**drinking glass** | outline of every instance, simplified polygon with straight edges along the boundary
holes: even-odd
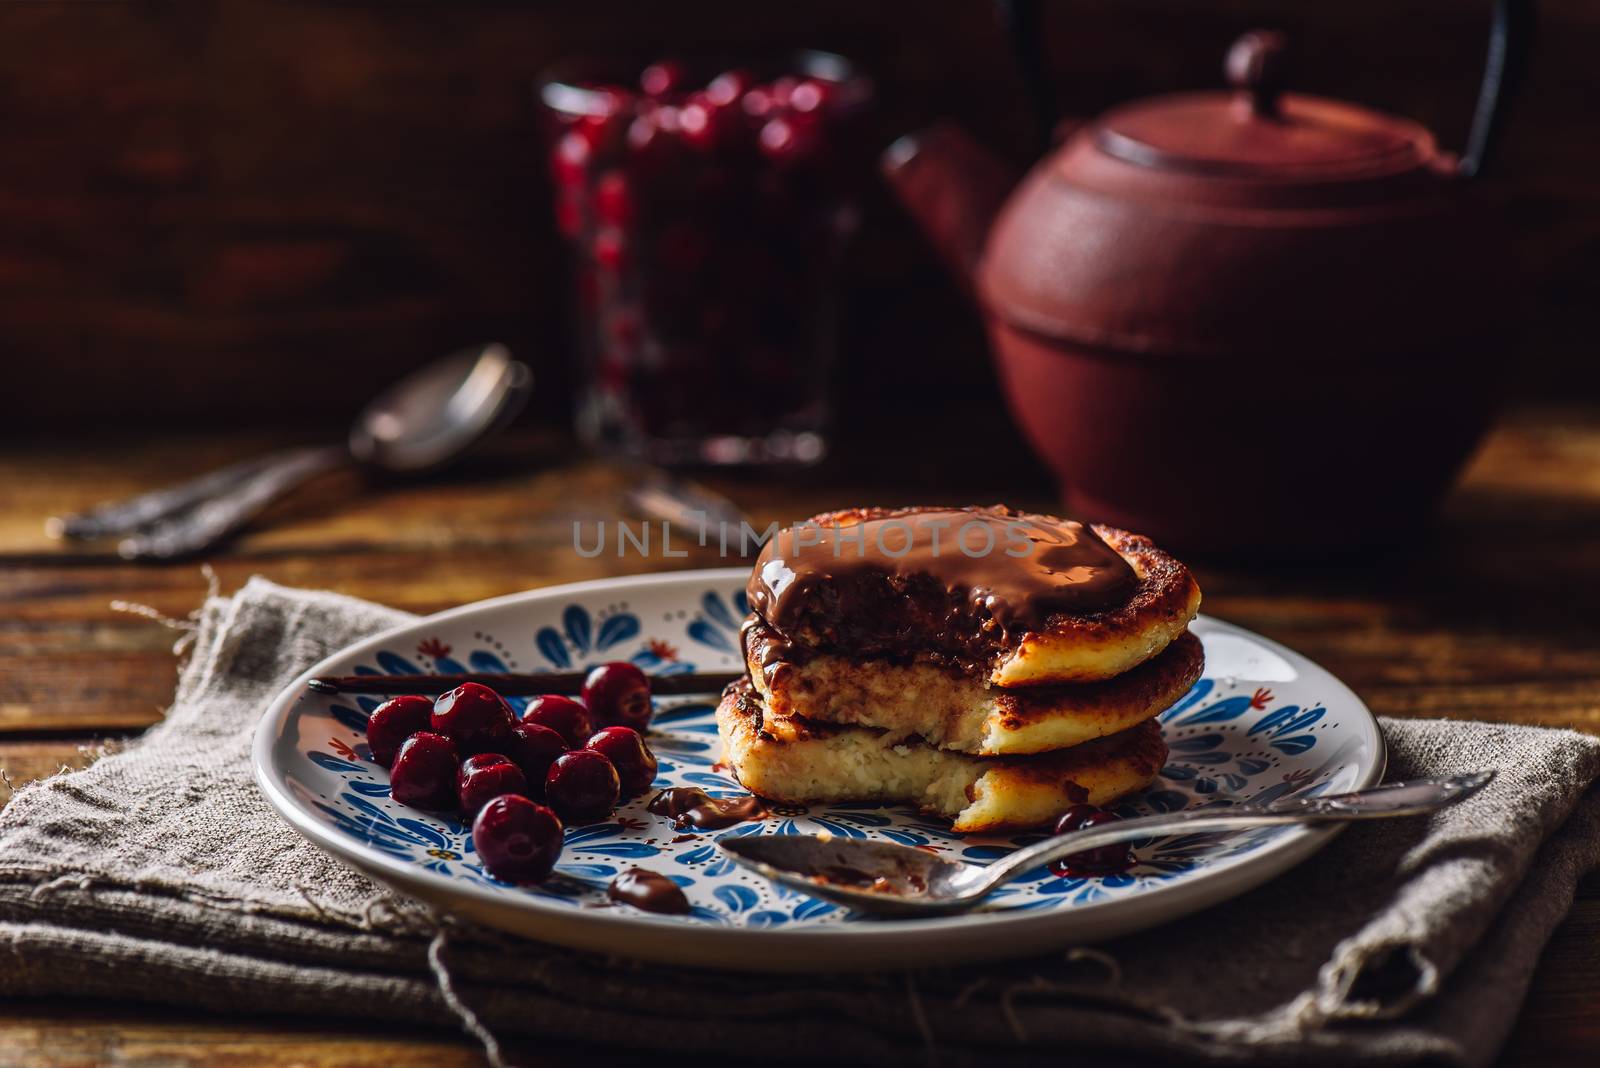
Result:
[[[855,191],[870,156],[861,131],[873,88],[846,60],[828,53],[802,52],[774,65],[706,65],[697,77],[678,62],[646,66],[635,87],[620,80],[548,78],[540,95],[551,122],[551,158],[557,227],[572,248],[582,366],[577,416],[580,435],[592,447],[670,466],[813,463],[827,452],[829,378],[837,353],[839,262],[859,219]]]

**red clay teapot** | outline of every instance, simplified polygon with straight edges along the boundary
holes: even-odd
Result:
[[[1443,150],[1421,125],[1345,102],[1284,91],[1287,55],[1282,35],[1258,31],[1239,38],[1225,59],[1229,90],[1166,95],[1125,104],[1072,130],[1014,189],[1007,169],[968,136],[948,126],[896,142],[883,161],[892,185],[950,263],[966,277],[985,318],[1005,396],[1026,437],[1059,477],[1070,513],[1120,525],[1190,550],[1299,555],[1405,538],[1426,520],[1491,418],[1512,320],[1505,287],[1506,234],[1469,182],[1483,167],[1518,33],[1519,4],[1501,0],[1473,133],[1461,157]]]

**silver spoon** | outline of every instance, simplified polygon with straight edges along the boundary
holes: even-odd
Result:
[[[1070,855],[1126,841],[1177,833],[1224,831],[1293,823],[1311,824],[1399,817],[1431,812],[1466,799],[1493,779],[1494,771],[1483,771],[1446,778],[1394,783],[1345,794],[1281,799],[1269,803],[1208,807],[1114,822],[1053,837],[1022,849],[982,867],[940,858],[917,848],[882,841],[811,835],[779,835],[726,838],[717,843],[733,860],[771,880],[865,913],[889,916],[926,916],[967,910],[979,904],[992,890],[1022,873]]]
[[[414,473],[442,466],[515,416],[531,393],[532,375],[502,344],[491,344],[458,352],[421,368],[378,396],[357,417],[344,444],[289,449],[258,460],[248,460],[187,482],[46,523],[53,536],[81,539],[130,534],[118,544],[119,554],[128,559],[170,559],[200,552],[235,530],[286,493],[317,475],[351,463],[395,473]]]

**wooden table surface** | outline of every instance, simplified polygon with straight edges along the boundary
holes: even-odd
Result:
[[[1378,714],[1496,719],[1600,731],[1600,408],[1523,409],[1506,417],[1469,468],[1431,539],[1381,557],[1304,566],[1198,566],[1208,612],[1284,641],[1342,676]],[[0,452],[0,800],[16,785],[89,760],[96,743],[133,735],[157,721],[175,683],[172,631],[112,607],[120,600],[181,618],[202,600],[207,585],[196,563],[136,567],[105,550],[66,552],[43,537],[43,517],[181,477],[286,440],[283,436],[210,436],[156,442],[131,439],[17,445]],[[355,476],[330,475],[210,561],[225,592],[257,573],[286,584],[328,587],[417,612],[554,582],[718,562],[696,551],[683,560],[581,559],[571,549],[571,521],[616,515],[622,476],[546,438],[509,438],[450,478],[402,486],[363,487]],[[0,1065],[477,1065],[475,1047],[443,1031],[413,1034],[327,1021],[227,1018],[129,1004],[81,1004],[53,1000],[0,1006]],[[711,480],[764,523],[846,504],[1000,500],[1048,507],[1049,485],[1025,463],[998,477],[992,467],[919,451],[873,463],[842,464],[781,485],[748,477]],[[1503,1060],[1509,1064],[1590,1063],[1600,1037],[1600,880],[1592,877],[1546,952]]]

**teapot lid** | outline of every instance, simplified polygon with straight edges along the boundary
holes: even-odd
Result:
[[[1230,50],[1225,67],[1233,91],[1184,93],[1148,99],[1116,108],[1103,116],[1092,135],[1099,151],[1127,163],[1179,173],[1256,181],[1351,180],[1389,176],[1426,166],[1438,154],[1431,134],[1419,125],[1349,103],[1283,93],[1287,41],[1281,33],[1256,30],[1241,37]]]

